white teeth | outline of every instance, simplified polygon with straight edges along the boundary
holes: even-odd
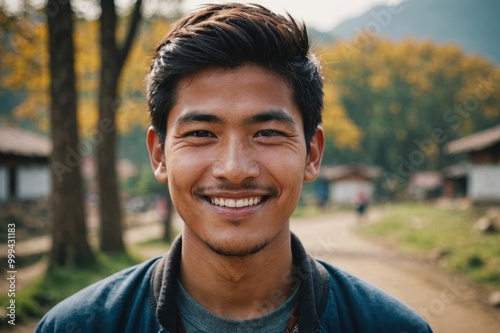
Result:
[[[225,207],[236,208],[240,208],[259,204],[262,200],[262,198],[260,197],[254,197],[256,198],[235,199],[210,198],[212,204],[215,205]]]

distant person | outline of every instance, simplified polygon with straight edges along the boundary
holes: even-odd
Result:
[[[182,232],[165,255],[127,269],[89,287],[60,303],[41,320],[35,332],[171,333],[184,332],[300,332],[423,333],[431,331],[427,323],[414,311],[375,287],[307,254],[299,239],[290,232],[289,220],[299,201],[304,181],[312,181],[318,176],[324,146],[324,133],[320,126],[323,103],[322,76],[318,62],[310,52],[307,31],[304,25],[287,16],[278,15],[260,5],[229,4],[207,5],[177,22],[159,45],[154,55],[148,78],[147,94],[152,124],[146,137],[153,171],[158,181],[168,184],[173,203],[184,223]]]
[[[327,208],[327,206],[329,198],[329,190],[328,183],[324,181],[318,181],[317,184],[316,189],[319,207],[323,210]]]
[[[362,190],[360,191],[359,191],[355,200],[355,207],[357,214],[359,223],[364,223],[365,221],[368,208],[368,197],[365,192]]]

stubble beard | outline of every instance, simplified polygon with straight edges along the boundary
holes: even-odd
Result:
[[[230,247],[217,246],[205,240],[205,245],[216,254],[226,257],[240,258],[242,259],[260,252],[270,243],[269,239],[267,239],[261,243],[254,246],[243,249],[237,249],[239,250],[228,248]]]

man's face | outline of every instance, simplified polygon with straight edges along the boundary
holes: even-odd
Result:
[[[234,256],[243,256],[254,253],[263,248],[281,232],[288,232],[288,221],[298,202],[301,193],[303,181],[313,180],[317,175],[323,147],[323,134],[320,129],[312,140],[309,155],[306,150],[302,118],[299,110],[293,102],[292,89],[278,76],[258,66],[246,65],[239,68],[230,70],[216,69],[204,70],[181,81],[177,90],[176,103],[168,115],[165,144],[163,153],[155,132],[151,128],[148,134],[148,145],[155,174],[160,181],[168,183],[174,205],[185,223],[183,233],[184,239],[193,239],[220,254]]]

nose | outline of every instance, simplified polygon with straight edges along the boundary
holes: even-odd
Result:
[[[255,149],[252,148],[251,145],[238,138],[228,138],[226,143],[220,146],[220,148],[217,152],[219,156],[216,159],[216,163],[214,163],[212,173],[215,178],[223,178],[234,184],[240,184],[245,180],[249,178],[256,178],[260,172],[259,166],[255,158],[256,154]]]

